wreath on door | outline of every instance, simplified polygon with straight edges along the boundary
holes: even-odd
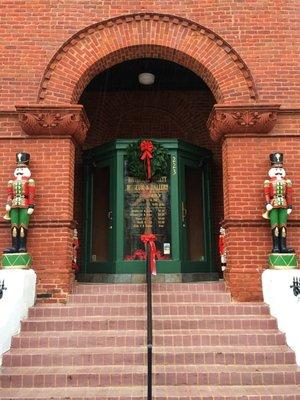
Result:
[[[169,167],[169,155],[163,146],[154,141],[141,139],[139,141],[132,143],[128,146],[126,151],[127,169],[129,176],[139,179],[139,180],[156,181],[162,177],[168,175]]]

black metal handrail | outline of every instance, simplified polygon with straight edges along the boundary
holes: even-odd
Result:
[[[146,271],[147,293],[147,399],[152,400],[152,358],[153,340],[152,317],[152,278],[150,264],[150,246],[148,242],[146,245],[147,260],[146,263]]]

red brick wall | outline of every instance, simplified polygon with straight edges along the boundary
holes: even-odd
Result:
[[[277,101],[286,105],[296,105],[299,81],[297,62],[297,26],[296,1],[250,0],[246,1],[226,0],[215,2],[208,0],[188,0],[181,2],[169,2],[154,0],[144,2],[105,0],[100,3],[96,0],[85,0],[81,1],[63,0],[49,3],[42,0],[34,0],[27,2],[3,0],[0,8],[2,46],[1,44],[0,63],[2,67],[0,72],[2,104],[6,108],[12,108],[16,103],[32,102],[36,100],[42,76],[50,60],[59,48],[75,33],[88,26],[111,18],[138,12],[154,12],[179,16],[198,23],[218,34],[237,51],[251,71],[257,88],[260,101]],[[164,23],[160,35],[161,43],[167,39],[168,24]],[[101,43],[96,43],[101,49],[108,44],[111,36],[107,33]],[[119,41],[124,40],[124,34],[119,29]],[[173,38],[173,49],[178,43],[179,37]],[[216,61],[212,54],[211,65]],[[184,38],[188,46],[189,36]],[[74,63],[71,52],[69,59]]]
[[[300,251],[300,226],[299,222],[300,212],[300,183],[299,179],[300,171],[300,143],[299,136],[287,136],[276,137],[275,133],[269,137],[262,135],[258,137],[227,137],[223,144],[225,215],[227,234],[228,268],[226,272],[227,282],[235,299],[246,301],[253,300],[258,300],[262,298],[260,278],[262,270],[267,268],[267,259],[272,247],[269,222],[261,217],[264,210],[265,199],[263,193],[263,181],[268,178],[268,172],[270,168],[269,154],[275,151],[280,151],[284,153],[284,166],[288,177],[292,180],[294,193],[293,199],[294,209],[289,219],[288,230],[288,245],[298,252]]]
[[[73,212],[73,176],[74,148],[69,139],[29,139],[21,131],[13,110],[16,104],[77,102],[90,79],[105,69],[121,61],[138,57],[158,57],[177,62],[196,72],[209,86],[218,103],[278,103],[290,111],[281,114],[271,135],[277,135],[274,145],[271,138],[259,136],[254,138],[226,138],[223,147],[224,201],[228,235],[229,271],[227,278],[235,297],[244,299],[261,298],[258,270],[264,261],[270,243],[268,228],[258,221],[247,226],[247,220],[260,213],[260,185],[268,168],[266,155],[273,150],[284,151],[291,177],[297,182],[299,147],[298,143],[299,125],[299,61],[296,1],[253,0],[235,1],[188,0],[179,2],[148,0],[143,2],[115,0],[81,0],[61,0],[49,3],[42,0],[22,1],[2,0],[0,11],[0,31],[1,37],[0,66],[0,136],[2,148],[0,184],[4,187],[14,168],[14,153],[22,149],[32,153],[32,168],[37,181],[37,207],[29,240],[39,271],[39,290],[47,291],[59,286],[57,297],[64,293],[70,284],[69,260],[71,248],[71,228]],[[239,183],[249,171],[255,169],[250,178],[250,190]],[[295,212],[290,230],[299,235],[299,218]],[[7,230],[1,222],[3,248],[8,240]],[[175,129],[176,122],[169,120],[164,129]],[[64,257],[56,257],[49,246],[59,250]],[[295,211],[300,208],[296,185]],[[42,244],[36,238],[48,236],[48,243]],[[241,290],[239,282],[241,276],[248,283]],[[254,248],[246,261],[246,255],[249,244]],[[122,132],[131,124],[123,119]],[[189,132],[193,131],[194,124],[188,119]],[[52,279],[51,288],[43,286]],[[6,199],[0,190],[3,205]],[[59,177],[53,184],[53,174]],[[292,244],[299,248],[296,238]],[[125,19],[127,14],[136,15]],[[58,266],[53,277],[54,266]],[[99,24],[90,30],[92,24]],[[145,13],[142,17],[135,13]],[[166,113],[161,118],[165,121]],[[58,191],[53,197],[53,190]]]
[[[1,164],[0,187],[0,204],[2,204],[3,215],[5,214],[6,194],[7,181],[13,178],[13,173],[16,166],[15,154],[20,151],[30,152],[31,158],[30,166],[32,177],[36,183],[36,193],[35,198],[36,208],[31,218],[28,239],[28,247],[33,258],[33,267],[36,271],[38,276],[38,293],[43,293],[53,299],[64,300],[73,278],[71,269],[72,251],[73,189],[73,180],[74,146],[70,139],[8,139],[0,138],[1,149],[0,154]],[[10,223],[0,220],[0,242],[3,249],[10,245]]]

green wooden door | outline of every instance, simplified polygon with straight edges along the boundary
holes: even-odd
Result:
[[[180,157],[180,214],[181,244],[181,272],[185,273],[206,272],[212,272],[211,226],[210,193],[210,162],[208,157],[184,157]]]
[[[114,257],[115,259],[113,242],[114,228],[114,204],[113,200],[114,194],[113,177],[113,159],[110,158],[99,161],[95,161],[91,164],[87,165],[87,170],[85,176],[87,177],[86,188],[86,205],[85,214],[86,218],[85,263],[85,271],[91,273],[111,273]]]
[[[85,211],[84,238],[84,273],[130,274],[145,274],[145,262],[134,255],[143,251],[143,245],[138,238],[143,231],[143,206],[148,206],[142,195],[144,182],[139,182],[128,176],[126,169],[126,150],[131,141],[123,139],[86,151],[84,155]],[[158,141],[163,144],[170,154],[170,171],[167,177],[163,177],[161,182],[152,182],[153,200],[149,200],[152,208],[153,233],[157,234],[157,249],[161,252],[157,264],[158,273],[176,273],[213,272],[212,263],[211,219],[210,198],[210,151],[173,139]],[[141,222],[141,227],[134,225]]]

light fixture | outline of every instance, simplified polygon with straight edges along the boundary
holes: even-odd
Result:
[[[139,83],[143,85],[151,85],[153,84],[155,80],[155,76],[154,74],[145,72],[146,73],[140,73],[138,76]]]

